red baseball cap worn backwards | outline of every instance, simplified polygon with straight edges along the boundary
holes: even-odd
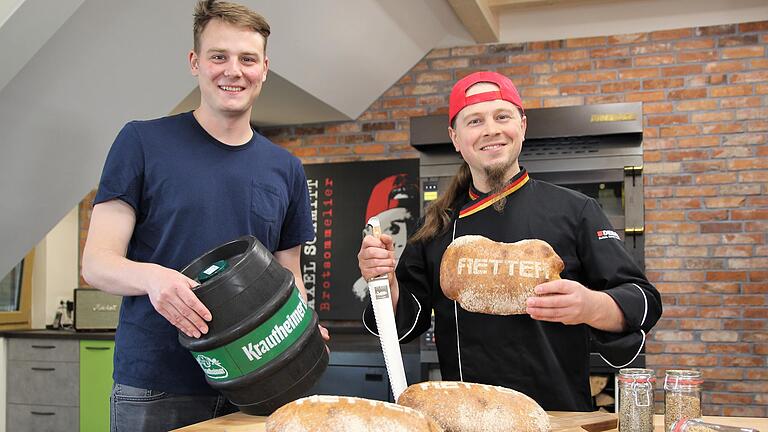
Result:
[[[496,72],[483,71],[473,73],[463,78],[456,83],[452,89],[450,96],[449,107],[449,125],[451,125],[457,114],[465,107],[477,103],[494,100],[504,100],[510,102],[523,110],[522,100],[515,86],[510,79],[503,75]],[[475,94],[471,96],[466,96],[467,90],[474,85],[481,82],[485,82],[495,84],[500,90]]]

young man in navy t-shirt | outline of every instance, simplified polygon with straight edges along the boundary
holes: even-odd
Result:
[[[148,121],[129,122],[117,136],[105,163],[94,206],[82,264],[84,280],[98,289],[124,296],[116,338],[114,365],[114,386],[111,399],[111,429],[137,431],[169,430],[234,411],[234,407],[207,385],[204,375],[191,354],[178,343],[178,331],[195,338],[207,333],[211,314],[191,290],[197,283],[177,271],[208,250],[248,233],[255,236],[272,252],[279,263],[294,273],[296,284],[306,298],[300,268],[300,245],[314,237],[305,174],[299,160],[254,131],[250,125],[251,109],[266,79],[269,64],[265,50],[270,28],[262,16],[239,4],[200,0],[194,14],[194,47],[188,55],[191,74],[197,77],[201,95],[200,106],[192,112]]]

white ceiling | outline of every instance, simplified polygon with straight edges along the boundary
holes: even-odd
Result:
[[[717,25],[764,20],[768,19],[768,1],[764,0],[563,0],[557,1],[545,0],[532,5],[518,7],[502,6],[496,9],[500,30],[499,41],[505,43],[625,34],[663,30]],[[526,2],[526,0],[489,0],[496,2],[517,1]]]
[[[352,120],[356,118],[430,49],[486,43],[513,43],[632,33],[768,19],[768,3],[764,0],[415,0],[379,0],[371,2],[344,3],[353,8],[338,8],[328,2],[312,2],[304,10],[314,19],[309,23],[292,20],[287,28],[277,27],[270,39],[269,53],[272,69],[269,80],[253,111],[253,124],[265,126]],[[274,41],[289,35],[293,41],[301,34],[323,34],[325,45],[334,47],[326,51],[311,43],[274,47]],[[279,2],[261,2],[257,9],[269,18],[282,15],[283,10]],[[172,112],[195,109],[200,99],[196,87]],[[395,59],[410,66],[396,73],[382,69],[381,58],[390,66]],[[329,23],[349,23],[336,28]]]
[[[195,108],[196,83],[187,71],[186,54],[191,44],[191,16],[195,0],[0,0],[0,146],[0,200],[4,204],[0,213],[0,274],[4,274],[95,186],[107,151],[120,127],[128,120],[162,116],[172,111]],[[355,119],[433,48],[467,45],[477,43],[447,0],[241,0],[265,15],[274,30],[269,42],[271,74],[253,113],[258,124],[293,124]],[[498,42],[505,43],[625,33],[750,21],[768,20],[768,3],[764,0],[680,0],[562,1],[497,0],[474,0],[475,6],[487,9],[487,19],[498,21]]]

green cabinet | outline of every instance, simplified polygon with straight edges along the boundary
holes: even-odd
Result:
[[[113,366],[114,341],[108,340],[80,340],[80,401],[79,406],[80,432],[101,432],[109,430],[109,399],[113,382],[112,378]]]

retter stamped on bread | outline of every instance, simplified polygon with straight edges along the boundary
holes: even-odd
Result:
[[[560,279],[559,273],[564,269],[563,261],[546,241],[538,240],[523,240],[513,243],[495,242],[479,235],[467,235],[454,239],[443,254],[440,270],[440,281],[443,292],[449,298],[457,301],[466,311],[498,315],[526,314],[526,298],[535,296],[534,287],[542,283]]]

